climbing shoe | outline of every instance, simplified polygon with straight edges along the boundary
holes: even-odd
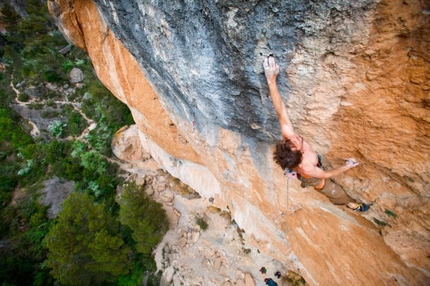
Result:
[[[366,204],[362,203],[356,203],[357,206],[355,208],[351,208],[354,210],[352,211],[367,212],[365,211],[369,210],[370,206]]]

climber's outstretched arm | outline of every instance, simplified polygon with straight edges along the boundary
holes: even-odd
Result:
[[[288,139],[295,135],[293,127],[286,111],[286,109],[279,92],[276,81],[277,77],[279,73],[279,65],[275,61],[274,56],[268,56],[264,61],[263,65],[265,73],[269,88],[271,98],[278,116],[280,123],[282,137],[285,139]]]
[[[324,171],[323,169],[319,168],[311,163],[306,161],[303,161],[300,166],[300,172],[302,175],[317,178],[325,179],[333,177],[342,173],[354,167],[359,165],[359,164],[355,159],[351,158],[346,160],[346,164],[342,166],[328,171]]]

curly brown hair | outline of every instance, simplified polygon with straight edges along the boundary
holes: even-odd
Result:
[[[273,154],[273,158],[276,163],[281,166],[284,171],[287,168],[292,170],[293,169],[299,165],[302,161],[302,154],[300,150],[292,150],[291,147],[293,145],[291,141],[287,139],[282,142],[278,143],[275,150]]]

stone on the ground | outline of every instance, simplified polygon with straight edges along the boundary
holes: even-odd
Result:
[[[83,81],[85,77],[83,71],[78,68],[73,68],[70,73],[69,76],[69,80],[71,84],[75,84],[79,83]]]

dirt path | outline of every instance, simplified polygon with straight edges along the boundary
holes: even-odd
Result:
[[[74,110],[80,114],[84,118],[87,123],[88,127],[84,129],[80,135],[72,138],[79,140],[85,140],[85,139],[89,132],[97,127],[97,123],[93,120],[87,117],[82,111],[79,107],[79,103],[74,102],[70,102],[65,95],[61,95],[66,99],[64,100],[57,100],[52,102],[58,105],[65,105],[67,104],[72,106]],[[15,92],[15,96],[14,100],[18,106],[26,107],[30,104],[37,103],[45,105],[45,100],[36,100],[31,97],[29,101],[25,102],[19,100],[20,91],[14,86],[13,81],[13,75],[11,75],[10,85],[11,89]],[[26,118],[28,122],[32,127],[30,135],[34,138],[40,135],[40,130],[36,123]]]

